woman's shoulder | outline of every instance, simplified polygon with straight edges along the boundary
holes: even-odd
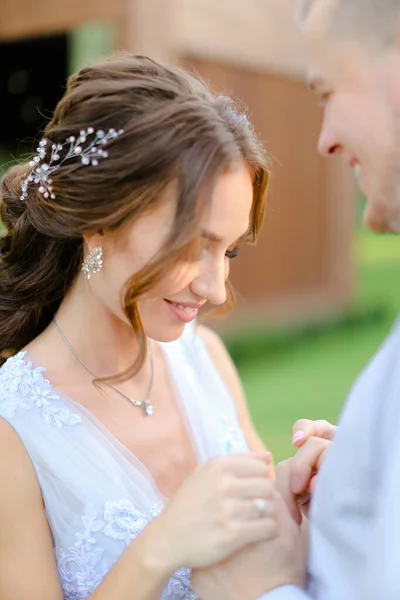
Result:
[[[7,419],[3,418],[0,414],[0,457],[1,465],[0,463],[1,474],[5,474],[6,470],[11,466],[15,456],[19,459],[24,456],[28,456],[23,444],[17,432]],[[3,460],[6,456],[7,460]],[[22,466],[23,461],[21,463]]]
[[[20,387],[21,383],[36,382],[41,378],[43,370],[41,367],[33,368],[32,363],[27,358],[27,351],[21,351],[7,358],[0,368],[0,392],[12,391],[14,393],[21,389]]]
[[[24,482],[34,481],[38,485],[37,478],[31,455],[35,440],[41,437],[40,421],[38,404],[43,404],[44,399],[40,400],[40,391],[41,370],[35,371],[30,363],[25,360],[25,352],[21,352],[8,358],[0,369],[0,477],[1,485],[4,485],[4,479],[13,478],[13,472],[17,469],[19,475],[24,470]],[[29,473],[33,473],[34,479],[29,477]],[[8,460],[3,461],[5,455]]]
[[[250,416],[242,383],[236,367],[221,337],[214,331],[207,327],[197,326],[197,336],[201,339],[209,354],[214,366],[229,392],[235,406],[237,418],[245,435],[248,446],[255,451],[264,451],[265,447],[258,435],[253,424]]]
[[[4,514],[4,505],[7,501],[7,496],[9,499],[14,498],[17,505],[21,497],[33,499],[35,496],[41,498],[41,493],[34,467],[27,451],[17,431],[8,420],[4,418],[0,415],[0,485],[2,490],[8,490],[8,494],[0,494],[1,498],[0,503],[0,514]],[[11,506],[7,508],[11,510]]]
[[[196,328],[196,333],[206,348],[215,367],[234,399],[236,399],[242,392],[242,388],[239,376],[237,370],[225,345],[222,339],[215,331],[208,327],[199,324]]]
[[[36,418],[40,430],[39,423],[54,426],[59,429],[66,425],[73,425],[80,422],[81,418],[65,407],[62,397],[45,377],[45,369],[40,366],[34,366],[29,358],[26,351],[22,351],[7,359],[0,369],[0,416],[13,421],[15,425],[25,423],[28,413],[31,421]]]
[[[25,353],[20,352],[10,357],[4,362],[0,369],[0,415],[6,419],[11,419],[16,413],[18,408],[25,409],[29,409],[29,405],[27,399],[33,378],[37,379],[37,375],[32,372],[28,363],[24,361]]]
[[[48,598],[61,599],[62,595],[53,553],[52,538],[45,513],[42,494],[33,464],[17,432],[8,421],[0,416],[0,487],[2,491],[0,495],[0,526],[2,542],[0,546],[0,561],[7,565],[7,569],[2,574],[4,589],[8,589],[12,597],[26,597],[29,588],[35,580],[36,591],[31,592],[31,597],[46,599]],[[25,577],[21,579],[20,572],[24,572]]]

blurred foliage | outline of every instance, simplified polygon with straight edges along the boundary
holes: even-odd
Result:
[[[400,309],[400,244],[397,236],[376,236],[367,232],[359,232],[356,237],[357,276],[355,296],[347,312],[323,323],[312,325],[304,325],[272,332],[264,331],[257,335],[243,336],[239,339],[228,340],[228,347],[239,369],[248,399],[251,412],[259,433],[279,461],[293,453],[291,442],[291,428],[296,419],[304,417],[315,419],[322,418],[336,422],[347,395],[354,381],[387,335]]]

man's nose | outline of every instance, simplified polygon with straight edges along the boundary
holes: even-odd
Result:
[[[335,154],[340,153],[341,147],[337,140],[337,138],[332,130],[327,126],[323,124],[320,134],[317,146],[319,153],[324,157],[329,157]]]

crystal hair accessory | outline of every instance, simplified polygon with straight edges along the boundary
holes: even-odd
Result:
[[[46,198],[56,199],[53,191],[51,175],[63,164],[67,161],[74,158],[79,158],[83,166],[97,166],[100,159],[108,158],[108,152],[101,147],[125,132],[123,129],[117,130],[111,129],[107,132],[100,130],[95,131],[91,126],[85,130],[81,130],[78,137],[71,136],[62,144],[51,143],[51,141],[45,138],[41,140],[37,149],[38,153],[29,164],[31,169],[22,183],[22,194],[20,198],[23,202],[27,197],[27,190],[30,183],[39,184],[39,192]],[[64,148],[69,145],[67,152],[62,158],[61,155]],[[49,152],[50,154],[48,161],[44,162]]]

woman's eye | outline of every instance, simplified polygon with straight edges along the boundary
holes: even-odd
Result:
[[[231,260],[237,257],[239,252],[239,247],[237,246],[236,245],[233,249],[226,251],[225,255]]]

